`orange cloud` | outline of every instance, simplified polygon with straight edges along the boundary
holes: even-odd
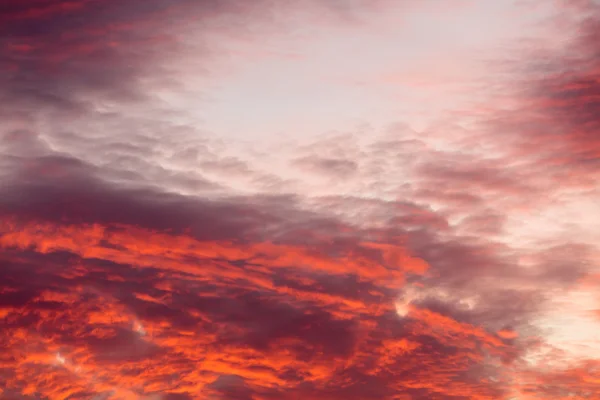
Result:
[[[4,386],[26,395],[42,395],[58,399],[104,393],[109,399],[140,398],[151,395],[200,397],[240,391],[259,399],[281,396],[309,395],[323,400],[332,383],[338,395],[351,397],[357,374],[384,381],[386,399],[395,391],[418,392],[425,390],[450,396],[467,395],[483,399],[493,398],[493,390],[478,388],[476,382],[450,383],[444,370],[459,374],[468,364],[485,360],[475,342],[499,354],[506,345],[491,333],[428,310],[420,310],[403,334],[389,291],[401,285],[407,274],[425,274],[427,265],[400,246],[367,242],[357,244],[381,255],[382,264],[360,253],[331,257],[311,249],[282,244],[200,241],[189,236],[156,232],[125,226],[35,224],[4,220],[0,242],[7,263],[26,263],[33,254],[46,265],[31,285],[36,290],[30,294],[6,291],[3,323],[6,327],[0,345],[10,350],[2,363],[12,372],[3,378]],[[346,287],[324,289],[330,280],[340,279],[349,274],[355,275],[371,288],[355,297]],[[461,356],[445,354],[454,345],[465,349]],[[432,334],[438,350],[430,351],[427,336]],[[418,373],[409,366],[416,361],[427,368]],[[408,374],[402,384],[395,380],[398,373]]]

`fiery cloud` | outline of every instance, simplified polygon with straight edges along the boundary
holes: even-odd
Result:
[[[0,367],[0,397],[10,399],[409,400],[594,399],[600,391],[600,320],[599,175],[600,136],[599,11],[595,2],[499,2],[482,5],[471,2],[318,2],[117,0],[8,1],[0,6]]]

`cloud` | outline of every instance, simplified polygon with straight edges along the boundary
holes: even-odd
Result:
[[[578,318],[566,332],[598,318],[596,304],[585,315],[582,304],[564,300],[595,286],[593,268],[598,259],[591,198],[596,182],[597,20],[582,17],[568,54],[549,52],[552,61],[543,72],[532,67],[511,74],[518,112],[491,103],[473,124],[447,119],[420,132],[401,125],[295,143],[274,151],[215,138],[181,115],[160,89],[181,83],[172,61],[198,39],[201,58],[218,57],[202,40],[218,33],[252,37],[249,27],[303,9],[259,2],[251,6],[241,2],[91,1],[50,2],[6,2],[0,16],[0,66],[6,73],[0,82],[0,96],[10,103],[2,129],[0,170],[0,393],[6,398],[185,399],[413,399],[592,398],[598,389],[598,366],[593,356],[577,357],[570,347],[561,347],[547,323],[567,314]],[[355,28],[360,17],[390,6],[337,2],[326,7],[305,5],[307,13],[323,12],[328,22]],[[585,6],[572,11],[577,17],[591,14]],[[586,205],[580,214],[570,211],[568,204]]]
[[[353,175],[356,171],[358,167],[355,162],[350,160],[327,158],[306,157],[295,160],[294,164],[295,164],[301,168],[316,174],[336,178],[344,178]]]
[[[575,14],[577,18],[566,19],[573,34],[567,35],[565,49],[539,54],[546,59],[545,66],[532,61],[527,73],[519,78],[522,108],[503,116],[503,120],[499,121],[500,129],[506,128],[510,136],[517,135],[516,142],[512,143],[522,156],[534,158],[538,165],[546,167],[549,175],[562,185],[591,186],[597,169],[598,149],[597,135],[598,125],[598,40],[599,27],[597,6],[592,2],[582,2],[580,6],[573,9],[567,8],[566,16]]]
[[[3,386],[19,392],[57,397],[78,386],[78,392],[137,398],[155,393],[178,393],[194,397],[203,393],[227,399],[296,395],[320,398],[361,398],[375,392],[388,399],[396,392],[423,399],[432,396],[497,398],[505,392],[501,363],[521,351],[506,326],[522,326],[539,307],[538,290],[522,291],[519,285],[553,281],[546,273],[529,277],[508,270],[500,250],[483,243],[466,245],[457,236],[452,243],[432,224],[428,231],[409,234],[405,245],[373,239],[368,229],[301,209],[300,204],[260,196],[214,200],[120,187],[95,176],[85,161],[54,159],[50,175],[32,174],[7,188],[2,204],[3,287],[1,299],[4,330],[3,347],[7,349],[30,348],[26,353],[13,353],[4,361],[12,372],[3,377]],[[409,315],[397,315],[394,304],[405,279],[420,281]],[[490,281],[500,271],[513,277],[516,287],[507,287],[508,280]],[[46,378],[35,381],[35,391],[21,378],[25,373]],[[68,361],[69,369],[56,364],[56,352]],[[482,376],[498,378],[497,383],[481,386]],[[479,296],[470,308],[462,302],[471,294]],[[313,238],[301,232],[319,232]],[[452,381],[447,376],[448,369],[454,371]]]
[[[236,398],[241,392],[264,393],[295,390],[316,395],[329,379],[342,382],[345,374],[373,374],[377,357],[363,365],[359,360],[380,346],[393,346],[394,340],[408,340],[406,334],[399,336],[401,324],[390,305],[404,276],[423,274],[422,261],[412,258],[406,250],[392,244],[370,244],[361,229],[345,226],[346,235],[352,232],[352,240],[334,247],[322,239],[313,239],[313,248],[305,248],[303,238],[288,234],[271,243],[265,224],[277,223],[276,233],[295,224],[289,205],[282,207],[287,218],[279,217],[273,203],[252,201],[256,206],[257,230],[245,204],[232,201],[227,211],[216,211],[201,200],[143,191],[137,192],[118,189],[87,176],[84,162],[60,162],[61,171],[43,185],[36,181],[9,188],[13,201],[3,201],[3,305],[4,347],[17,349],[25,339],[36,348],[9,361],[13,373],[5,378],[5,387],[28,392],[19,374],[34,370],[48,382],[37,381],[35,389],[48,396],[59,396],[58,382],[76,382],[94,393],[110,392],[146,394],[178,388],[193,396],[219,386],[218,374],[233,373],[245,379],[245,385],[218,389],[224,398]],[[233,217],[238,212],[244,212],[220,229],[206,218],[215,214],[222,224],[226,215]],[[73,368],[65,372],[52,361],[58,351]],[[338,367],[345,364],[349,371],[339,376]],[[342,396],[350,390],[342,387],[334,390]],[[408,336],[418,341],[422,334],[417,331]],[[133,382],[141,379],[145,386],[136,389]],[[29,200],[44,197],[43,205]],[[61,202],[76,199],[70,207]],[[156,362],[160,369],[147,369]]]
[[[46,1],[8,2],[3,6],[1,63],[4,71],[3,88],[5,99],[30,102],[39,105],[51,105],[72,110],[93,105],[89,103],[112,99],[131,100],[143,98],[142,88],[144,72],[157,61],[182,45],[175,30],[177,21],[183,22],[213,17],[235,10],[234,2],[224,3],[183,1],[176,5],[162,0],[145,2],[136,1],[125,4],[117,1],[93,2],[75,0],[71,1],[51,2]]]

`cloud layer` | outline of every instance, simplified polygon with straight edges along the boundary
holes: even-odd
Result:
[[[552,2],[551,14],[530,2],[507,7],[509,11],[536,10],[541,16],[524,45],[493,48],[494,61],[480,60],[491,76],[450,83],[463,97],[474,88],[485,92],[428,119],[424,129],[403,121],[424,120],[399,107],[396,122],[376,119],[316,135],[272,137],[240,132],[237,139],[208,130],[210,115],[195,107],[218,101],[219,86],[245,68],[268,67],[280,71],[304,38],[368,37],[373,48],[390,35],[389,26],[406,26],[440,11],[437,4],[338,1],[335,5],[228,1],[30,1],[0,5],[0,97],[3,101],[0,152],[0,395],[8,399],[195,399],[234,400],[309,399],[461,400],[472,399],[592,399],[600,389],[600,344],[593,333],[600,326],[598,216],[600,135],[599,10],[593,2]],[[444,74],[437,70],[398,76],[417,88],[443,87]],[[453,2],[444,11],[469,20],[486,11],[468,2]],[[328,75],[321,93],[351,90]],[[379,89],[391,100],[378,77],[363,76],[370,94]],[[230,104],[231,119],[253,110],[253,99],[244,99],[244,111]],[[568,31],[561,46],[544,44],[547,35]],[[342,101],[329,110],[355,122]],[[281,37],[291,41],[288,54],[276,45]],[[290,110],[305,104],[290,95]],[[426,105],[420,91],[411,100]],[[414,39],[426,49],[427,36]],[[242,56],[247,64],[227,63]],[[316,54],[306,65],[320,65]]]

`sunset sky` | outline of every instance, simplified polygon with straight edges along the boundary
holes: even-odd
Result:
[[[0,400],[517,400],[600,399],[600,0],[3,0],[0,9]]]

